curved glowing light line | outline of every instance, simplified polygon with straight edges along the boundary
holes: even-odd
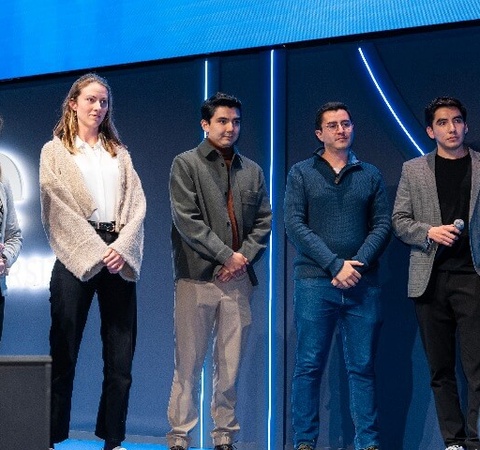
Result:
[[[415,147],[421,155],[425,154],[408,131],[396,113],[379,84],[367,59],[361,47],[359,47],[358,51],[365,66],[376,88],[390,112],[405,134]]]
[[[30,172],[29,167],[22,159],[21,151],[17,151],[5,148],[4,146],[0,147],[0,152],[4,158],[8,159],[12,167],[7,167],[4,169],[13,169],[15,173],[11,174],[7,172],[5,175],[10,179],[12,190],[14,186],[15,181],[12,177],[18,177],[18,181],[20,190],[17,194],[20,194],[21,198],[15,197],[15,204],[23,203],[24,202],[31,198],[32,193],[32,189],[29,184],[29,180],[33,178]]]

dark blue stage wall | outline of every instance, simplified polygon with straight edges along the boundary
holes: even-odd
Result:
[[[359,157],[377,165],[384,173],[392,202],[403,162],[418,153],[381,99],[363,63],[359,46],[393,106],[424,152],[433,146],[423,133],[423,106],[435,96],[449,94],[463,99],[469,111],[469,143],[480,148],[480,26],[455,29],[406,34],[359,41],[347,40],[331,45],[313,45],[272,52],[263,50],[210,57],[210,92],[220,89],[240,96],[244,105],[240,148],[269,171],[269,144],[274,138],[274,186],[272,193],[275,214],[273,244],[275,250],[273,295],[273,399],[271,449],[291,448],[289,399],[295,340],[292,317],[292,247],[285,243],[282,214],[284,180],[291,165],[309,156],[317,144],[313,132],[314,114],[319,105],[330,100],[342,100],[351,107],[356,127],[355,150]],[[173,289],[169,239],[170,217],[167,187],[168,172],[175,153],[194,147],[202,136],[199,124],[199,106],[204,96],[204,59],[200,57],[98,71],[109,80],[114,91],[116,124],[129,148],[147,194],[148,205],[144,267],[139,286],[139,337],[128,426],[128,434],[161,437],[168,431],[166,411],[173,368]],[[25,232],[25,246],[19,264],[23,264],[22,273],[12,274],[16,281],[7,302],[4,336],[0,349],[3,354],[48,354],[49,307],[48,300],[49,249],[40,222],[37,168],[40,150],[59,116],[61,100],[78,73],[4,82],[0,84],[0,114],[5,118],[5,128],[0,140],[0,150],[19,162],[28,190],[18,206]],[[433,450],[441,447],[428,380],[428,372],[419,339],[412,306],[406,295],[408,250],[393,238],[382,260],[384,321],[377,366],[383,447],[392,450]],[[239,414],[243,425],[239,440],[256,448],[268,448],[268,379],[268,259],[264,257],[259,274],[261,284],[253,299],[254,320],[240,380]],[[352,447],[353,432],[348,410],[348,391],[339,342],[335,340],[322,391],[320,448],[340,449]],[[82,346],[73,401],[72,429],[92,431],[101,378],[98,312],[93,308]],[[270,58],[275,62],[274,114],[277,122],[270,136]],[[195,433],[194,444],[200,443]]]

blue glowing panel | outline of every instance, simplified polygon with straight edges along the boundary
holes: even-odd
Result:
[[[444,0],[439,7],[432,6],[431,0],[414,0],[407,2],[395,0],[371,0],[367,2],[352,0],[329,2],[322,0],[304,0],[297,2],[282,0],[244,0],[240,2],[226,2],[218,0],[102,0],[73,0],[69,2],[54,0],[3,0],[0,12],[0,80],[19,77],[84,69],[247,48],[271,46],[296,42],[388,30],[473,20],[480,17],[480,2],[468,0]]]

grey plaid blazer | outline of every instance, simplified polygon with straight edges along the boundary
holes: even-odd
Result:
[[[429,245],[426,238],[428,229],[432,226],[442,225],[441,215],[435,177],[435,150],[427,155],[409,160],[403,164],[401,176],[398,187],[393,211],[392,222],[395,235],[402,241],[411,247],[409,268],[408,297],[419,297],[424,293],[429,281],[436,251],[438,246],[435,242]],[[471,194],[469,212],[469,223],[470,245],[475,269],[480,275],[480,208],[478,204],[480,185],[480,154],[469,148],[472,161],[472,173]]]

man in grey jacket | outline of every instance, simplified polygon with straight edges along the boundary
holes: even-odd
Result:
[[[240,133],[241,102],[233,96],[218,93],[204,102],[201,109],[201,125],[208,137],[197,147],[174,157],[170,176],[170,197],[173,222],[171,239],[175,282],[175,368],[168,413],[171,430],[166,436],[171,450],[186,450],[190,442],[189,434],[198,421],[198,395],[201,372],[210,337],[214,332],[214,384],[211,410],[215,428],[211,433],[215,450],[232,450],[236,432],[241,428],[235,414],[236,396],[236,383],[246,331],[251,321],[250,300],[253,285],[257,284],[253,266],[266,248],[271,228],[271,209],[262,170],[257,164],[239,153],[235,145]]]
[[[408,289],[408,296],[413,298],[423,344],[430,368],[431,381],[441,433],[447,450],[480,449],[477,430],[477,421],[480,402],[480,341],[477,336],[480,325],[480,213],[478,202],[480,186],[480,155],[463,145],[468,128],[466,121],[467,111],[458,99],[447,97],[438,97],[425,108],[426,129],[428,136],[436,141],[436,149],[431,153],[404,163],[393,212],[393,225],[395,233],[402,241],[411,246]],[[468,384],[468,403],[466,415],[462,413],[457,386],[455,361],[458,336],[461,361]]]

